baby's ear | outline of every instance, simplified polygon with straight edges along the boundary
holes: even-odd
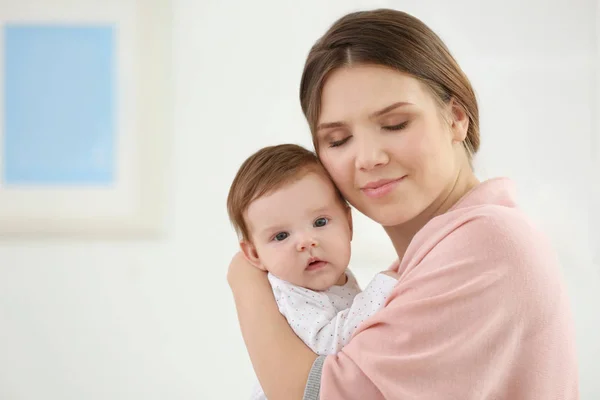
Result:
[[[240,241],[240,247],[246,259],[254,266],[266,272],[266,268],[262,264],[259,257],[255,247],[251,242],[244,240]]]

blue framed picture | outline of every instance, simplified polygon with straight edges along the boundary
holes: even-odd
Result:
[[[5,185],[109,185],[115,182],[116,97],[115,92],[115,32],[113,26],[85,26],[22,24],[7,24],[4,28],[4,112],[3,181]]]
[[[105,1],[65,2],[27,0],[6,8],[0,15],[0,172],[0,237],[19,235],[70,235],[106,238],[155,236],[163,232],[164,218],[166,166],[169,155],[171,130],[171,58],[172,4],[170,0],[119,1],[108,7]]]

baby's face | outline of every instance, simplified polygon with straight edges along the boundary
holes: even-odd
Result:
[[[350,210],[337,199],[333,184],[326,177],[314,172],[310,172],[298,180],[252,202],[246,213],[246,218],[254,246],[261,266],[276,276],[293,284],[315,290],[324,290],[336,284],[343,284],[345,280],[345,272],[350,259],[350,244],[352,235]]]

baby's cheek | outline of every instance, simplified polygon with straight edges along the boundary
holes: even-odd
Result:
[[[273,265],[272,263],[274,271],[270,271],[277,275],[281,278],[292,283],[297,283],[298,278],[300,274],[298,270],[298,262],[294,254],[290,252],[280,252],[274,260]]]

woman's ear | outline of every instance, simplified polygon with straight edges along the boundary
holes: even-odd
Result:
[[[452,138],[454,142],[462,143],[466,139],[469,126],[469,118],[463,106],[459,102],[452,98],[450,102],[450,118],[452,134]]]
[[[266,272],[266,268],[262,264],[258,255],[257,251],[255,247],[251,242],[244,240],[240,241],[240,247],[245,258],[254,266]]]

